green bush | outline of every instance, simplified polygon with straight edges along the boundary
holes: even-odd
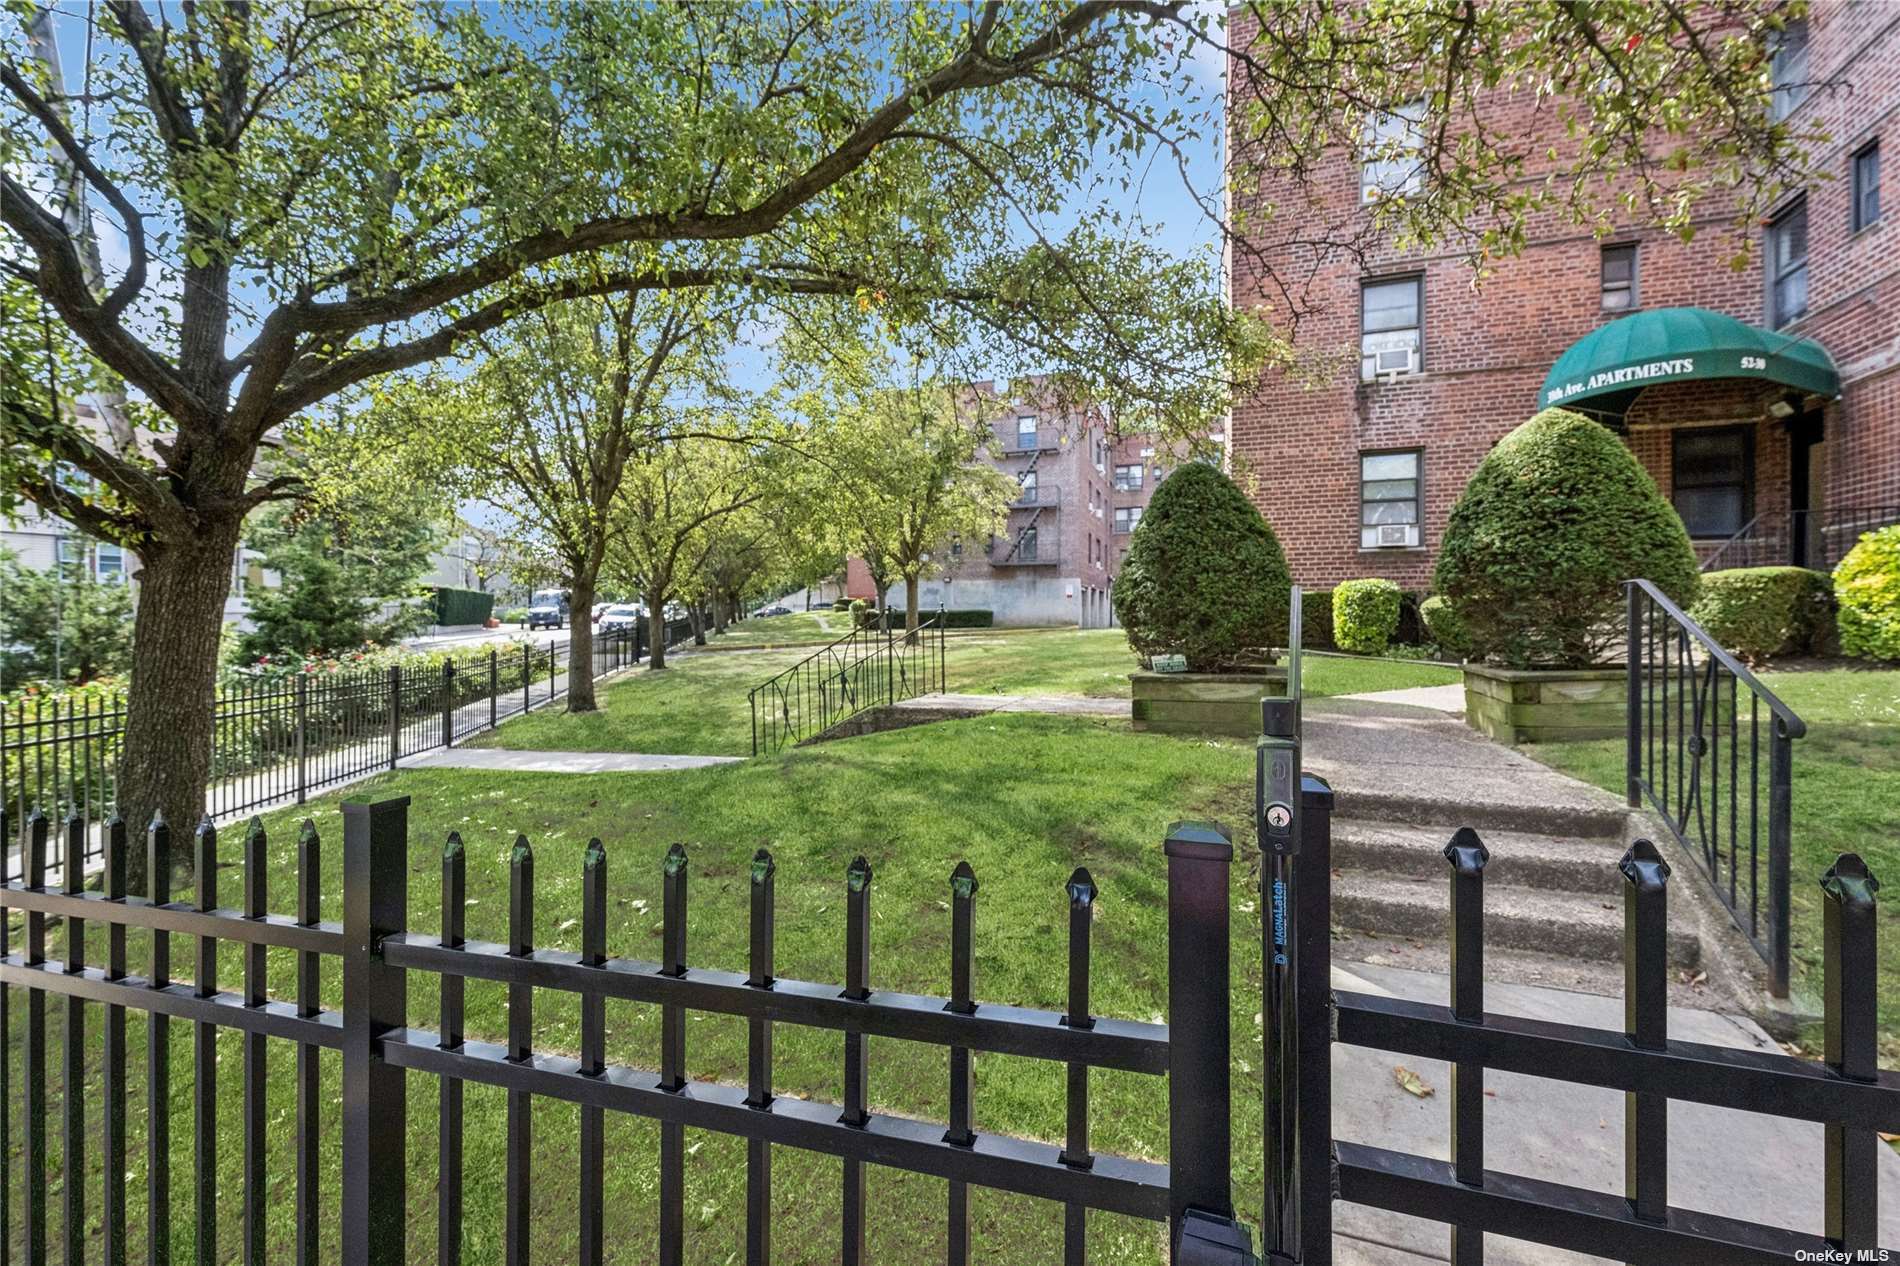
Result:
[[[1443,654],[1461,659],[1470,653],[1470,634],[1448,600],[1443,595],[1431,595],[1420,604],[1420,616],[1431,639]]]
[[[1302,642],[1304,647],[1315,649],[1335,649],[1333,591],[1329,589],[1307,589],[1302,591]]]
[[[514,607],[503,610],[499,613],[497,618],[503,623],[513,623],[518,624],[525,623],[527,616],[527,609],[523,607]]]
[[[1698,596],[1688,614],[1726,649],[1750,661],[1781,655],[1812,653],[1831,639],[1834,621],[1832,580],[1827,574],[1789,565],[1716,571],[1703,576]]]
[[[943,611],[943,628],[988,628],[994,625],[993,611],[986,609],[956,609]],[[868,607],[854,613],[855,627],[864,629],[881,628],[879,612]],[[902,607],[894,606],[890,614],[891,629],[902,632],[906,625],[906,612]],[[938,614],[937,610],[926,608],[920,612],[920,622],[934,619]]]
[[[959,609],[944,611],[945,628],[988,628],[994,625],[993,611],[988,609]]]
[[[1469,633],[1473,653],[1514,667],[1595,665],[1622,643],[1623,581],[1633,577],[1647,578],[1682,606],[1694,600],[1698,578],[1697,562],[1683,523],[1626,446],[1605,427],[1567,410],[1548,408],[1505,437],[1480,464],[1449,517],[1436,570],[1436,588],[1451,603]]]
[[[440,587],[433,590],[434,624],[451,626],[459,625],[482,624],[491,616],[494,606],[494,595],[486,592]]]
[[[1865,533],[1834,571],[1834,590],[1839,606],[1839,633],[1843,654],[1877,660],[1900,660],[1900,524]]]
[[[1333,619],[1335,643],[1343,651],[1380,655],[1389,647],[1398,628],[1402,592],[1393,581],[1382,579],[1360,579],[1341,582],[1333,592]]]
[[[1170,652],[1185,655],[1190,670],[1218,672],[1239,667],[1249,650],[1282,641],[1286,635],[1290,578],[1283,552],[1270,527],[1241,490],[1224,474],[1206,463],[1186,463],[1159,486],[1134,533],[1113,595],[1116,614],[1134,651],[1145,659]]]

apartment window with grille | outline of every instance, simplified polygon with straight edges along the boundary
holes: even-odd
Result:
[[[1420,544],[1420,481],[1421,451],[1410,451],[1361,454],[1361,547],[1366,549],[1416,547]]]
[[[1037,445],[1038,419],[1032,416],[1018,417],[1017,426],[1017,447],[1023,449],[1034,449]]]
[[[1771,63],[1771,78],[1773,89],[1771,108],[1772,118],[1778,121],[1787,117],[1808,96],[1808,29],[1806,20],[1792,20],[1787,23],[1776,41]]]
[[[1421,186],[1423,173],[1419,125],[1424,115],[1424,101],[1418,100],[1372,115],[1367,124],[1361,174],[1361,204],[1372,204],[1384,198],[1401,197],[1417,192]]]
[[[1138,491],[1143,487],[1145,470],[1141,464],[1115,466],[1113,479],[1115,491]]]
[[[1117,534],[1126,534],[1132,532],[1141,519],[1143,511],[1141,507],[1121,507],[1114,510],[1113,525],[1113,531]]]
[[[1628,311],[1638,307],[1638,247],[1634,244],[1607,245],[1602,249],[1600,265],[1601,306],[1604,311]]]
[[[1676,431],[1672,448],[1672,488],[1675,507],[1691,537],[1725,539],[1741,531],[1749,518],[1751,453],[1747,428],[1727,428]]]
[[[1369,381],[1381,376],[1417,372],[1422,368],[1422,277],[1413,276],[1394,280],[1366,281],[1362,286],[1362,380]]]
[[[1881,216],[1880,193],[1880,150],[1877,142],[1867,145],[1854,155],[1852,161],[1852,229],[1857,232],[1877,222]]]
[[[1768,232],[1767,264],[1770,276],[1769,317],[1771,326],[1780,327],[1804,315],[1808,306],[1808,227],[1806,202],[1803,196],[1771,223]]]

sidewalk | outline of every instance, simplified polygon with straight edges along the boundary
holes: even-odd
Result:
[[[1821,1124],[1681,1102],[1669,1103],[1669,1196],[1671,1205],[1819,1234],[1824,1182]],[[1486,1074],[1486,1168],[1612,1193],[1623,1191],[1623,1095],[1619,1092],[1495,1070]],[[1331,1062],[1335,1138],[1449,1159],[1451,1077],[1447,1063],[1336,1044]],[[1443,1224],[1343,1203],[1336,1205],[1335,1261],[1341,1266],[1419,1266],[1448,1260],[1448,1230]],[[1622,999],[1535,986],[1486,981],[1486,1008],[1491,1012],[1621,1031]],[[1363,963],[1334,963],[1333,988],[1446,1004],[1449,980],[1442,975]],[[1671,1007],[1670,1038],[1772,1052],[1779,1049],[1765,1032],[1745,1017]],[[1570,1266],[1604,1260],[1493,1236],[1487,1238],[1487,1266]],[[1900,1156],[1885,1146],[1879,1149],[1880,1243],[1900,1243]],[[1393,1067],[1403,1064],[1433,1090],[1421,1099],[1399,1087]]]

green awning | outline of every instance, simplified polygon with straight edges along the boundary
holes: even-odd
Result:
[[[1643,387],[1675,381],[1749,378],[1777,383],[1802,392],[1834,399],[1840,395],[1839,373],[1827,351],[1813,340],[1762,330],[1725,315],[1701,307],[1672,307],[1639,312],[1610,322],[1577,341],[1558,358],[1540,390],[1540,407],[1561,406],[1592,414],[1622,416]]]

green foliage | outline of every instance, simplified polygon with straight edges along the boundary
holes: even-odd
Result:
[[[1444,655],[1455,658],[1463,658],[1469,655],[1471,650],[1470,634],[1451,602],[1442,595],[1431,595],[1420,604],[1420,615],[1430,639]]]
[[[1291,579],[1280,544],[1258,510],[1226,475],[1206,463],[1192,462],[1181,467],[1159,486],[1134,533],[1114,594],[1115,610],[1133,649],[1145,659],[1164,653],[1185,654],[1190,670],[1217,672],[1237,668],[1250,649],[1285,638]]]
[[[1834,586],[1839,605],[1840,644],[1843,654],[1875,660],[1900,660],[1900,524],[1865,533],[1834,571]]]
[[[994,626],[993,611],[988,609],[950,609],[943,612],[945,628],[988,628]]]
[[[125,672],[131,657],[132,601],[128,584],[97,581],[87,568],[75,565],[44,572],[26,568],[10,555],[0,551],[0,638],[0,694],[29,681],[80,683]]]
[[[1318,649],[1335,649],[1334,606],[1333,591],[1329,589],[1302,589],[1302,639],[1304,647]]]
[[[443,587],[433,589],[433,618],[437,625],[458,625],[483,624],[490,616],[494,607],[494,595],[487,592]]]
[[[1622,583],[1633,576],[1648,579],[1681,605],[1693,600],[1698,580],[1697,561],[1682,522],[1625,445],[1606,428],[1577,413],[1548,408],[1517,428],[1486,455],[1450,515],[1437,564],[1435,588],[1451,603],[1470,635],[1473,654],[1516,667],[1594,665],[1621,642]]]
[[[520,624],[525,623],[528,610],[524,607],[510,607],[499,612],[497,618],[504,624]]]
[[[1333,620],[1336,644],[1342,651],[1382,655],[1390,645],[1399,625],[1401,591],[1394,582],[1383,578],[1342,581],[1333,592]]]
[[[1825,647],[1834,630],[1833,581],[1826,573],[1790,566],[1772,566],[1718,571],[1703,575],[1696,601],[1687,613],[1727,650],[1750,662],[1781,655],[1812,653]]]
[[[254,586],[248,595],[253,628],[240,642],[241,654],[250,660],[271,653],[336,651],[371,643],[395,640],[426,625],[430,608],[414,598],[418,580],[428,568],[438,529],[430,517],[398,498],[391,498],[375,509],[359,503],[348,518],[322,513],[305,513],[279,508],[268,512],[253,530],[249,542],[262,553],[262,566],[282,578],[279,587]],[[384,614],[383,605],[391,600],[401,603],[393,613]]]

